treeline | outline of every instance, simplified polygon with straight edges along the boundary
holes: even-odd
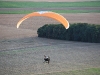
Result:
[[[96,43],[100,43],[100,25],[89,24],[85,23],[77,23],[73,24],[70,24],[70,25],[69,29],[65,29],[63,25],[59,24],[47,24],[39,28],[37,32],[38,36],[38,37],[42,37],[54,39],[66,40],[73,41],[89,42]]]

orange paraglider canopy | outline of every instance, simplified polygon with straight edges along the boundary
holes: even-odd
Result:
[[[40,16],[49,17],[54,19],[58,21],[63,24],[66,29],[70,28],[69,27],[69,22],[61,15],[60,14],[48,11],[41,11],[39,12],[34,12],[27,15],[22,18],[17,24],[17,28],[19,28],[19,27],[22,22],[28,18],[35,16]]]

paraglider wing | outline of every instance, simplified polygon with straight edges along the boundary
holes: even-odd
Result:
[[[45,11],[42,11],[38,12],[34,12],[27,15],[22,18],[17,24],[17,28],[19,28],[19,27],[22,22],[28,18],[35,16],[43,16],[55,19],[56,20],[63,24],[66,29],[70,28],[69,27],[69,22],[61,15],[53,12]]]

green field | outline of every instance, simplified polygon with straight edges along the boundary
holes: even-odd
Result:
[[[52,10],[53,12],[62,13],[100,13],[100,10],[94,11],[81,10],[61,10],[63,11],[57,10]],[[35,10],[27,10],[29,11],[25,10],[19,10],[15,11],[0,11],[0,14],[27,14],[33,12],[35,12]]]
[[[0,13],[3,14],[26,14],[32,12],[37,11],[37,8],[40,12],[41,8],[43,10],[47,9],[45,10],[49,9],[48,10],[60,13],[100,13],[99,6],[100,8],[100,1],[96,1],[84,2],[18,2],[8,1],[10,2],[4,1],[0,1],[0,8],[14,8],[17,10],[13,10],[15,11],[8,9],[11,11],[5,10],[1,10]],[[20,9],[16,9],[19,8],[24,8],[24,10]],[[26,10],[29,8],[31,10]],[[35,10],[32,10],[33,9]]]
[[[37,74],[40,75],[100,75],[100,68],[92,68],[90,69],[78,70],[74,71],[64,72],[57,72],[53,73],[41,74]]]
[[[55,8],[53,7],[57,8],[56,7],[58,8],[61,7],[59,8],[64,7],[62,8],[67,7],[100,7],[100,1],[86,2],[11,2],[1,1],[0,4],[0,8],[33,8],[31,7],[38,8]]]

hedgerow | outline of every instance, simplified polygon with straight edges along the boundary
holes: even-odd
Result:
[[[85,23],[73,23],[75,24],[70,24],[70,27],[67,29],[65,29],[63,25],[59,24],[47,24],[39,28],[37,32],[39,38],[40,37],[48,38],[55,39],[66,40],[70,41],[74,41],[89,42],[96,43],[100,43],[100,25],[97,25]]]

